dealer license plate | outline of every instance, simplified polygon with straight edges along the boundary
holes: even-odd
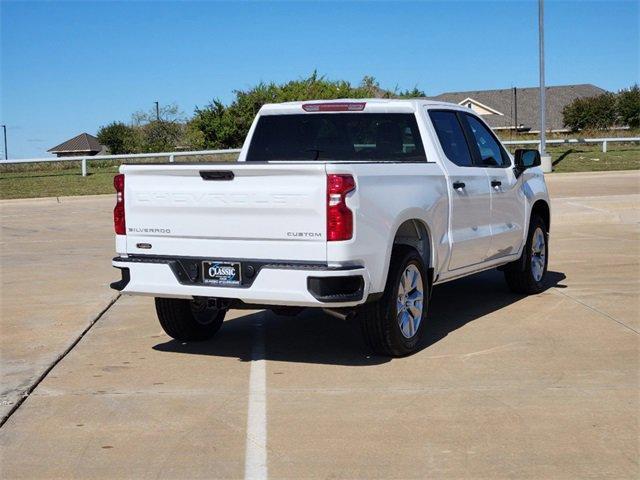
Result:
[[[203,283],[210,285],[228,286],[235,285],[240,285],[241,281],[241,264],[237,262],[202,261],[203,271]]]

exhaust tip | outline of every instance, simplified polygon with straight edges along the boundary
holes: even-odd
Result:
[[[322,311],[334,317],[344,321],[349,321],[354,318],[356,313],[354,309],[346,309],[348,310],[343,309],[339,310],[335,309],[323,308]]]

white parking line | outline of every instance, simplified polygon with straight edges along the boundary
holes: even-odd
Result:
[[[245,480],[267,480],[267,450],[266,446],[267,438],[266,395],[266,371],[264,325],[264,312],[259,321],[254,325],[255,329],[254,341],[252,349],[252,359],[250,371],[247,423],[247,434],[245,452]]]

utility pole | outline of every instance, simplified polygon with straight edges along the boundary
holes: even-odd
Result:
[[[518,108],[517,101],[517,87],[513,87],[514,101],[514,116],[515,132],[517,135],[518,131],[518,111],[517,106]]]
[[[2,125],[4,136],[4,146],[5,160],[8,160],[7,140],[7,132],[6,125]]]
[[[545,77],[544,37],[544,0],[538,0],[539,46],[539,62],[540,84],[540,98],[539,102],[540,124],[540,154],[542,162],[542,168],[545,173],[552,171],[551,159],[546,152],[546,120]]]
[[[159,102],[157,101],[155,101],[156,113],[156,119],[159,123],[160,120],[159,113]]]

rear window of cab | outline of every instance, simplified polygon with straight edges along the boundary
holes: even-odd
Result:
[[[415,116],[409,113],[314,113],[310,114],[267,115],[260,117],[254,131],[245,161],[308,161],[321,160],[356,161],[427,161]]]

